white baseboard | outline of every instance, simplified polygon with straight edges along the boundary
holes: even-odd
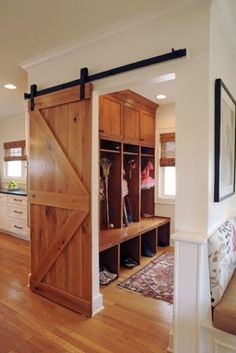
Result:
[[[236,353],[236,336],[225,332],[215,328],[209,323],[204,323],[203,326],[206,331],[205,333],[206,341],[204,345],[202,346],[205,346],[205,351],[208,353]]]
[[[228,344],[225,342],[217,340],[214,340],[214,351],[212,352],[217,353],[235,353],[236,351],[236,347]]]
[[[99,312],[104,309],[103,302],[103,296],[101,293],[99,294],[95,297],[93,298],[92,307],[92,316],[96,315]]]
[[[174,336],[173,329],[171,329],[169,335],[169,347],[168,345],[167,352],[170,353],[174,353],[173,344]]]

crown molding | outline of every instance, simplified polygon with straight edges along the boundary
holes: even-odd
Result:
[[[70,42],[64,45],[54,48],[51,50],[43,53],[28,60],[24,62],[20,65],[26,72],[36,66],[54,59],[84,47],[95,43],[112,36],[147,23],[149,23],[157,19],[169,15],[189,11],[195,11],[202,7],[206,7],[210,4],[211,0],[165,0],[161,5],[155,6],[152,10],[140,15],[135,16],[110,26],[108,26],[101,30],[92,33]]]
[[[212,1],[212,6],[211,4],[212,9],[212,13],[216,20],[219,26],[221,32],[228,48],[232,55],[235,61],[236,61],[236,48],[235,35],[233,40],[232,38],[233,37],[229,35],[228,27],[222,17],[219,7],[217,7],[217,5],[216,1]]]

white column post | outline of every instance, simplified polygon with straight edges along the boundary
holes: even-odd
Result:
[[[207,250],[207,235],[195,232],[185,232],[181,231],[172,235],[172,239],[175,241],[175,264],[174,287],[174,312],[173,325],[174,331],[173,335],[174,339],[174,353],[201,353],[202,351],[200,324],[203,319],[209,318],[210,302],[210,298]]]

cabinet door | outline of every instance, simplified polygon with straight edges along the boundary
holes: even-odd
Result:
[[[9,230],[16,235],[22,236],[22,237],[30,239],[29,238],[29,229],[26,222],[19,220],[11,218],[9,220]]]
[[[7,204],[1,204],[0,202],[0,229],[5,230],[8,228],[8,213]]]
[[[22,207],[27,207],[27,198],[26,196],[12,195],[9,194],[8,197],[8,204],[13,205],[19,207],[19,206]]]
[[[140,139],[140,110],[129,104],[125,103],[124,106],[124,117],[123,121],[124,127],[124,140],[129,142],[135,142],[139,143]]]
[[[155,145],[155,116],[150,113],[142,111],[140,118],[140,139],[141,143],[144,143],[150,145]]]
[[[122,139],[123,135],[123,103],[110,95],[105,95],[107,96],[101,96],[100,99],[100,118],[99,116],[100,124],[99,128],[100,136],[102,136],[109,137],[118,139]]]
[[[9,217],[23,220],[26,222],[27,222],[27,208],[23,207],[20,207],[8,205],[8,213]]]

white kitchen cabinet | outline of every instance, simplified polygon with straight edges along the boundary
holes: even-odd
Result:
[[[27,207],[27,197],[25,196],[15,195],[9,194],[7,195],[8,199],[8,204],[11,205],[23,207]]]
[[[5,230],[7,230],[9,226],[8,213],[7,200],[7,195],[3,194],[0,194],[0,229]]]
[[[4,231],[8,232],[18,237],[25,239],[29,239],[29,229],[27,223],[27,197],[19,195],[7,194],[0,193],[0,229]]]

